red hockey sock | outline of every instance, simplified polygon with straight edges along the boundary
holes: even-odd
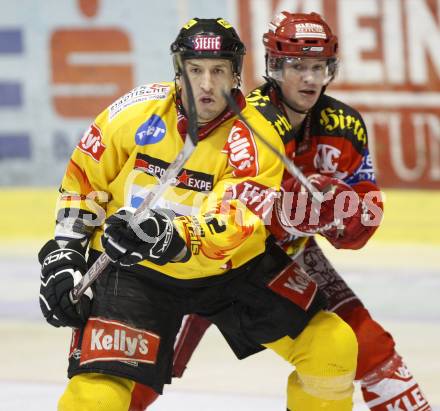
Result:
[[[362,394],[367,405],[371,411],[433,411],[424,395],[421,391],[417,382],[404,363],[399,355],[396,352],[391,358],[383,363],[375,369],[364,376],[361,383]]]
[[[143,411],[156,400],[159,394],[149,387],[138,383],[137,382],[132,392],[131,402],[130,404],[129,411]]]
[[[376,369],[380,365],[393,356],[395,343],[392,337],[380,324],[373,320],[368,311],[356,300],[336,310],[336,313],[350,325],[355,333],[359,343],[358,361],[356,375],[356,380],[360,380],[371,371]]]

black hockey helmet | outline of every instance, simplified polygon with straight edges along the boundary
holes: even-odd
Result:
[[[234,74],[240,77],[245,50],[245,47],[232,25],[222,18],[208,19],[193,18],[188,23],[183,26],[174,42],[171,44],[170,49],[173,56],[174,69],[177,76],[181,74],[181,68],[176,55],[180,55],[182,60],[197,58],[209,58],[226,59],[231,60]]]

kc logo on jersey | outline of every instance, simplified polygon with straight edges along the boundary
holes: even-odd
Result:
[[[317,152],[314,159],[314,167],[319,170],[323,173],[335,173],[337,169],[339,158],[341,154],[340,150],[331,145],[325,144],[318,144],[317,148]]]
[[[259,170],[256,144],[252,133],[242,121],[236,119],[228,137],[227,142],[222,152],[227,153],[229,158],[229,164],[234,168],[233,175],[236,177],[253,177],[257,175]]]
[[[145,330],[134,328],[120,322],[91,317],[88,321],[84,331],[81,349],[81,356],[80,365],[98,361],[125,361],[147,363],[153,364],[156,362],[160,341],[160,337],[153,333]]]
[[[293,262],[288,266],[268,284],[269,288],[276,293],[288,299],[305,310],[307,310],[312,302],[317,291],[317,284],[301,267],[294,262]]]
[[[95,161],[99,162],[102,155],[105,150],[105,146],[102,142],[102,138],[101,131],[97,125],[94,122],[85,133],[78,145],[77,148],[84,153],[92,157]]]

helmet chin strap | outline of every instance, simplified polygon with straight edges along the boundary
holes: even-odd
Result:
[[[299,110],[295,108],[287,102],[287,101],[284,97],[280,89],[280,99],[284,105],[285,105],[291,110],[299,114],[309,114],[307,113],[311,110]]]

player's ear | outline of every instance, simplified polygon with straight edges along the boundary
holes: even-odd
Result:
[[[241,84],[241,79],[239,75],[235,74],[233,76],[233,88],[239,88]]]

